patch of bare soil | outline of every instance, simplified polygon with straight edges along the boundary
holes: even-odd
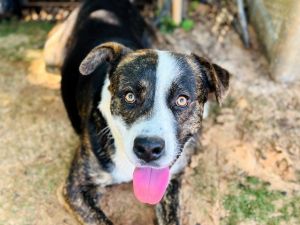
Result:
[[[78,141],[71,128],[66,115],[62,102],[59,91],[35,85],[30,84],[26,78],[28,73],[27,64],[15,64],[0,58],[0,65],[0,163],[0,172],[1,176],[0,185],[0,224],[11,225],[40,224],[51,225],[55,224],[59,225],[76,224],[76,222],[60,205],[56,197],[56,189],[65,179],[73,151],[77,145]]]

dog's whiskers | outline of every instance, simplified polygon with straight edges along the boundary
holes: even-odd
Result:
[[[108,130],[109,132],[109,127],[107,126],[105,127],[98,132],[97,135],[101,135],[107,132]]]
[[[108,139],[109,135],[111,135],[109,127],[107,127],[103,128],[98,134],[97,132],[97,137],[98,135],[100,140],[101,140],[106,136]]]

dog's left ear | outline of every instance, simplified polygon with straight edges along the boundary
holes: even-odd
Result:
[[[219,66],[202,57],[200,57],[194,54],[192,54],[198,64],[200,71],[201,75],[204,79],[204,82],[207,83],[209,93],[214,93],[216,97],[217,103],[221,104],[223,99],[225,98],[228,92],[229,85],[230,73],[226,70]]]
[[[97,67],[101,64],[106,62],[110,64],[111,64],[120,60],[122,56],[123,56],[128,53],[132,50],[118,43],[112,42],[107,42],[96,47],[87,55],[81,63],[79,69],[80,73],[83,75],[88,75],[95,71]]]

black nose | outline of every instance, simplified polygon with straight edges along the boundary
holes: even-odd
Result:
[[[162,139],[158,137],[137,137],[134,141],[134,151],[138,158],[139,158],[145,161],[145,162],[149,162],[157,159],[160,158],[163,153],[165,145],[165,141]]]

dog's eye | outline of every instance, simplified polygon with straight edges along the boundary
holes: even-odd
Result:
[[[188,104],[188,98],[189,97],[185,96],[182,95],[178,97],[176,101],[176,105],[179,107],[186,107]]]
[[[132,92],[128,92],[125,96],[125,100],[126,102],[131,104],[135,102],[136,100],[135,96]]]

